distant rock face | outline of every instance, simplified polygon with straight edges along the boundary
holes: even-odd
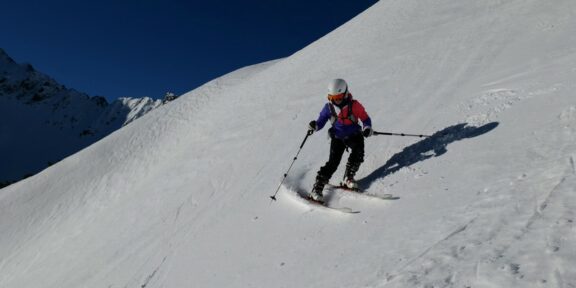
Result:
[[[37,71],[29,64],[18,64],[0,48],[0,158],[2,159],[0,167],[0,188],[18,180],[37,173],[52,164],[88,146],[123,126],[128,124],[163,104],[163,100],[154,100],[148,97],[138,98],[121,98],[110,103],[103,97],[99,96],[92,97],[58,83],[52,78]]]

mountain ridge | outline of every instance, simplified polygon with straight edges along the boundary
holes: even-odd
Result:
[[[91,144],[158,107],[162,104],[162,100],[154,100],[148,97],[140,98],[121,98],[109,103],[104,97],[98,96],[91,97],[86,94],[57,83],[54,79],[35,70],[31,64],[17,64],[4,50],[0,49],[0,134],[1,140],[0,149],[3,153],[4,164],[0,169],[0,182],[3,186],[29,176]],[[50,147],[45,149],[36,145],[26,145],[31,142],[48,146]]]

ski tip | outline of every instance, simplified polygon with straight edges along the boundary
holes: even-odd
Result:
[[[342,212],[350,214],[357,214],[362,213],[358,210],[351,210],[353,209],[346,207],[341,208],[337,209],[340,210]]]
[[[382,195],[376,195],[376,197],[386,200],[397,200],[401,198],[392,194],[384,194]]]

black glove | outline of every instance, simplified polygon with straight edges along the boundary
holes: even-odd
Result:
[[[364,127],[364,129],[362,133],[364,137],[368,138],[368,137],[372,136],[374,131],[373,130],[370,126],[366,126],[368,127]]]
[[[315,120],[314,120],[309,123],[308,131],[309,135],[312,135],[317,129],[317,124]]]

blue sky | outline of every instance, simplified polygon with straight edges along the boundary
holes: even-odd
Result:
[[[256,0],[234,1],[227,0],[189,1],[167,0],[117,1],[39,1],[21,0],[2,3],[0,11],[0,46],[18,63],[30,63],[38,70],[49,75],[68,87],[87,93],[92,96],[104,96],[110,100],[123,96],[161,98],[168,90],[178,94],[185,93],[217,77],[242,67],[288,56],[328,33],[376,3],[376,0]]]

